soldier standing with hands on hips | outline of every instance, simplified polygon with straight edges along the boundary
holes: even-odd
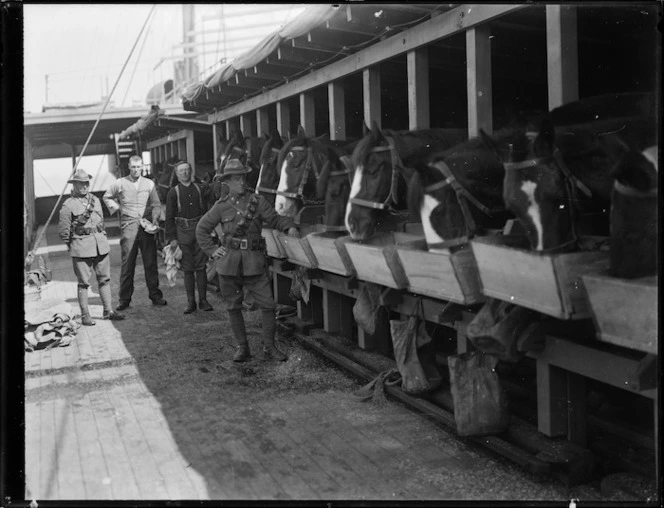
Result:
[[[114,312],[112,306],[112,298],[110,284],[110,262],[109,255],[110,249],[105,230],[103,219],[103,213],[100,200],[89,191],[91,176],[82,169],[77,169],[69,181],[73,185],[72,194],[64,203],[60,211],[58,228],[59,236],[65,243],[72,257],[73,268],[78,282],[78,300],[81,311],[81,323],[86,326],[92,326],[96,324],[90,315],[88,304],[88,292],[90,275],[94,269],[103,306],[103,319],[116,320],[124,320],[124,315]]]
[[[119,303],[115,310],[121,311],[129,307],[134,289],[134,276],[137,256],[140,248],[145,274],[145,279],[151,302],[157,306],[163,306],[167,304],[159,287],[156,238],[154,234],[158,229],[157,225],[161,214],[161,206],[154,182],[141,176],[143,162],[140,156],[134,155],[128,160],[129,175],[113,182],[103,196],[103,200],[112,215],[120,208],[121,236],[121,257],[122,261],[119,297]]]
[[[276,330],[275,302],[272,293],[271,284],[265,272],[265,241],[261,235],[263,223],[272,228],[288,232],[289,236],[299,237],[299,231],[291,218],[280,216],[261,195],[248,192],[245,186],[245,175],[251,170],[234,158],[228,162],[221,177],[222,183],[228,187],[228,193],[218,200],[200,220],[196,229],[196,235],[199,245],[208,255],[216,260],[216,269],[219,275],[221,296],[225,304],[236,343],[236,351],[232,361],[245,362],[251,355],[247,341],[244,319],[242,313],[243,287],[247,289],[261,310],[263,351],[264,358],[284,361],[288,358],[274,346]],[[221,230],[220,241],[221,245],[217,245],[211,234],[218,225]]]
[[[204,311],[212,311],[213,307],[207,302],[207,279],[206,266],[208,257],[201,249],[196,239],[195,231],[199,220],[207,210],[207,203],[206,189],[197,183],[193,181],[192,167],[188,162],[180,161],[175,166],[176,177],[179,183],[168,191],[166,202],[165,223],[165,238],[172,248],[180,247],[182,253],[181,266],[184,273],[184,282],[187,299],[187,305],[183,314],[190,314],[197,309],[195,298],[195,285],[198,289],[199,302],[198,307]]]

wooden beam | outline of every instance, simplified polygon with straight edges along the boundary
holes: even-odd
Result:
[[[316,136],[315,127],[315,101],[312,93],[304,93],[300,95],[300,125],[302,125],[307,136]]]
[[[152,148],[157,147],[163,145],[167,145],[172,142],[177,140],[186,138],[189,132],[193,132],[187,129],[185,129],[172,133],[170,133],[161,137],[147,142],[146,147],[149,151]]]
[[[241,104],[230,106],[208,116],[208,121],[212,123],[294,96],[329,82],[345,77],[389,59],[468,29],[496,18],[529,7],[528,5],[488,5],[463,5],[435,17],[399,34],[399,37],[391,37],[349,56],[272,90],[267,91],[259,96],[249,98]]]
[[[297,50],[298,49],[303,50],[304,52],[308,51],[320,54],[327,53],[327,55],[320,55],[324,58],[329,58],[331,55],[339,53],[341,49],[338,44],[335,45],[310,42],[307,40],[291,39],[291,47]]]
[[[329,28],[315,28],[307,34],[307,41],[311,43],[335,47],[336,46],[339,51],[339,42],[343,40],[343,45],[347,47],[352,47],[366,42],[371,40],[372,36],[355,32],[344,31],[340,31]]]
[[[244,75],[253,79],[258,80],[274,82],[283,80],[285,76],[281,73],[273,73],[266,70],[264,72],[259,66],[255,66],[248,69],[244,69]]]
[[[426,129],[430,127],[429,75],[428,54],[428,48],[425,47],[414,50],[407,53],[408,104],[409,116],[409,130]]]
[[[219,168],[219,161],[217,155],[219,147],[219,137],[220,125],[216,123],[212,124],[213,130],[212,137],[213,135],[213,166],[216,174]]]
[[[479,130],[482,129],[489,134],[493,133],[492,102],[492,81],[491,58],[490,27],[486,25],[466,30],[467,72],[468,122],[468,132],[469,138],[479,136]]]
[[[346,135],[345,100],[343,83],[338,82],[333,82],[328,84],[328,97],[330,140],[346,140]]]
[[[247,77],[241,73],[237,73],[232,79],[238,87],[254,90],[255,91],[264,88],[266,84],[264,79],[260,79]]]
[[[382,120],[380,94],[380,74],[377,66],[363,70],[363,93],[364,115],[364,121],[367,126],[371,127],[374,120],[380,128],[382,125]]]
[[[547,56],[548,86],[548,108],[551,110],[564,104],[578,100],[579,96],[578,69],[577,11],[575,5],[546,5]]]
[[[312,51],[306,51],[300,48],[296,48],[284,46],[280,46],[277,50],[277,57],[279,62],[283,62],[301,64],[307,64],[303,67],[311,66],[312,63],[324,59],[320,52]]]

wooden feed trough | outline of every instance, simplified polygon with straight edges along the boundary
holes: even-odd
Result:
[[[269,228],[263,228],[261,232],[262,236],[266,240],[267,252],[268,256],[275,258],[281,259],[285,259],[287,257],[286,253],[280,243],[277,239],[277,231]]]
[[[477,265],[484,295],[520,305],[560,319],[582,319],[591,317],[590,309],[580,276],[608,264],[608,252],[599,251],[577,252],[557,254],[539,254],[533,251],[527,250],[528,244],[526,239],[522,237],[495,235],[475,238],[471,242]]]
[[[301,238],[290,237],[285,233],[280,232],[276,233],[276,237],[282,249],[285,253],[288,260],[298,265],[313,269],[317,268],[317,261],[313,251],[310,246],[306,235],[310,233],[318,230],[323,226],[315,225],[301,225],[300,230]]]
[[[470,244],[452,252],[448,249],[440,249],[433,251],[429,251],[425,240],[417,240],[397,247],[397,253],[408,281],[408,290],[414,293],[442,299],[463,304],[481,303],[484,299],[477,267]]]
[[[351,238],[347,233],[339,232],[321,232],[319,233],[312,233],[307,236],[308,243],[312,250],[317,261],[318,268],[325,271],[345,276],[355,275],[355,271],[345,245]]]
[[[658,282],[656,276],[634,279],[625,279],[612,277],[604,270],[582,276],[592,314],[598,333],[598,338],[602,341],[656,355],[658,354],[657,326],[658,314]]]
[[[358,279],[382,285],[396,289],[407,289],[408,281],[397,252],[397,246],[422,239],[418,236],[406,233],[394,232],[396,233],[384,233],[376,234],[364,243],[349,241],[345,245],[356,272]]]

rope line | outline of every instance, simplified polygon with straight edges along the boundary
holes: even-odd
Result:
[[[78,157],[68,180],[74,175],[96,129],[106,109],[115,90],[126,67],[155,9],[156,5],[153,5],[148,15],[120,72],[110,93],[109,94],[99,115],[89,134],[87,139]],[[56,210],[70,182],[67,181],[56,202],[48,218],[35,241],[33,248],[26,257],[24,265],[26,268],[33,263],[36,249],[39,247],[45,233],[47,227],[51,221]]]

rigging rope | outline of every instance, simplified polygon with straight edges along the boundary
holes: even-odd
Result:
[[[108,96],[100,113],[78,157],[68,180],[74,175],[82,158],[97,127],[106,109],[124,71],[155,9],[157,5],[153,5],[149,13],[119,74],[111,91]],[[24,267],[28,268],[34,260],[36,250],[39,246],[45,233],[47,227],[51,221],[56,210],[61,201],[69,183],[67,182],[60,194],[43,228],[36,239],[32,249],[27,255],[25,260]]]

